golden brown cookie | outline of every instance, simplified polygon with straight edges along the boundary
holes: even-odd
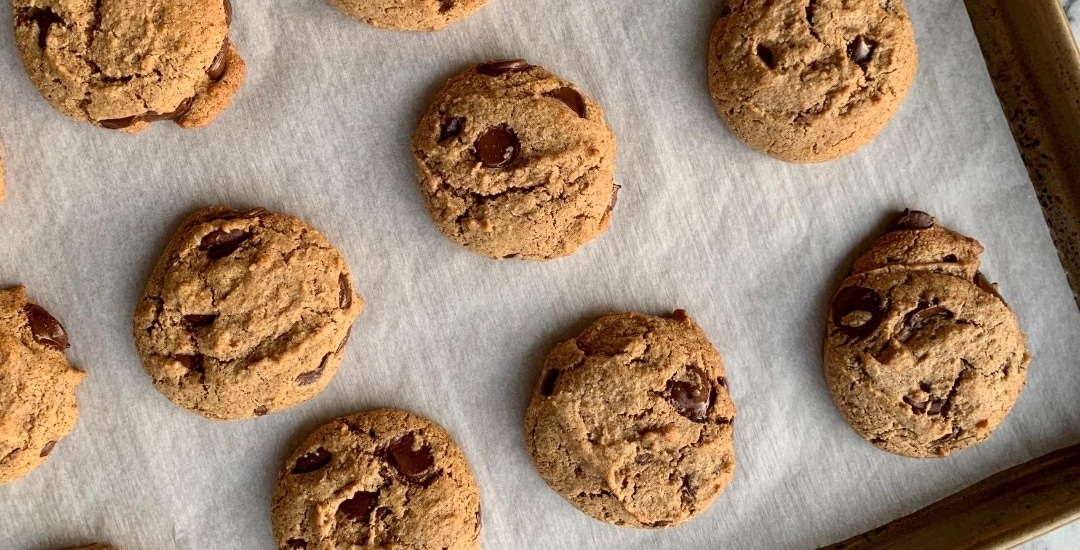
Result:
[[[215,420],[241,419],[276,412],[312,398],[326,387],[338,369],[351,325],[363,307],[363,301],[355,292],[355,282],[344,259],[323,235],[300,219],[259,208],[242,212],[222,207],[207,207],[192,214],[181,225],[158,262],[134,314],[134,337],[144,365],[156,388],[176,404]]]
[[[910,457],[944,456],[987,439],[1010,411],[1023,387],[1030,358],[1025,337],[1015,317],[996,289],[977,271],[982,248],[978,242],[940,227],[932,217],[922,212],[907,212],[860,258],[832,301],[824,352],[824,365],[827,382],[840,412],[860,436],[883,450]]]
[[[411,31],[437,31],[469,16],[487,4],[488,0],[329,0],[331,4],[347,15],[361,21],[380,28]]]
[[[753,148],[788,162],[817,162],[830,160],[858,149],[874,138],[894,115],[909,90],[916,74],[917,56],[913,31],[902,0],[731,0],[712,30],[708,65],[710,90],[717,110],[734,134]]]
[[[495,259],[510,258],[545,260],[566,256],[606,231],[616,199],[614,176],[616,142],[599,106],[569,82],[522,60],[490,62],[469,68],[451,78],[438,93],[415,133],[412,143],[422,195],[434,223],[448,238],[472,251]]]
[[[69,346],[68,335],[60,323],[44,309],[29,301],[22,286],[0,291],[0,484],[14,481],[40,466],[53,451],[58,442],[73,430],[78,414],[75,390],[86,374],[69,365],[64,352]]]
[[[525,417],[525,441],[539,474],[553,489],[586,514],[605,522],[630,527],[657,528],[679,525],[706,510],[732,478],[734,469],[733,424],[736,409],[729,396],[722,359],[700,328],[680,309],[667,319],[632,313],[612,314],[598,320],[576,338],[556,346],[548,356]]]
[[[434,550],[474,550],[480,547],[481,512],[478,488],[462,451],[445,430],[429,420],[400,410],[380,409],[339,418],[319,428],[291,454],[278,476],[272,499],[272,523],[279,550],[389,549]]]
[[[224,109],[244,80],[245,66],[228,36],[232,8],[226,0],[13,0],[16,42],[31,81],[53,106],[71,118],[107,128],[136,132],[159,120],[173,120],[186,129],[209,125]]]

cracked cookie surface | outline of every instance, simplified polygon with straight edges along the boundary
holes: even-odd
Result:
[[[379,409],[334,419],[317,430],[293,452],[278,475],[272,498],[272,526],[279,550],[329,550],[349,548],[389,548],[415,550],[474,550],[480,547],[481,516],[479,490],[462,451],[445,430],[433,422],[407,412],[391,409]]]
[[[72,118],[107,128],[136,133],[158,120],[172,120],[186,129],[208,125],[223,111],[244,80],[245,65],[227,35],[232,12],[227,0],[13,0],[16,42],[27,73],[39,92],[57,109]]]
[[[300,219],[259,208],[241,212],[222,207],[207,207],[196,212],[183,221],[158,262],[134,313],[134,338],[145,369],[157,389],[179,406],[217,420],[241,419],[282,410],[312,398],[326,387],[339,367],[351,325],[364,306],[346,262],[325,237]]]
[[[854,151],[872,140],[895,114],[913,82],[918,64],[913,29],[901,0],[731,0],[716,23],[710,41],[708,68],[710,89],[718,113],[735,135],[754,149],[789,162],[824,162]]]
[[[349,16],[376,27],[396,30],[417,31],[437,31],[468,17],[488,3],[488,0],[329,0],[332,5]]]
[[[43,464],[59,442],[73,430],[78,414],[75,390],[86,374],[70,366],[64,351],[69,345],[68,335],[60,323],[41,307],[30,302],[22,286],[0,291],[0,485],[22,477]]]
[[[860,436],[883,450],[910,457],[943,456],[986,440],[1007,415],[1022,391],[1030,358],[1025,338],[1011,309],[978,270],[981,247],[977,241],[941,228],[931,216],[921,212],[907,212],[855,262],[852,275],[843,282],[831,305],[824,352],[825,378],[841,414]]]
[[[670,318],[658,318],[631,312],[609,315],[596,321],[575,339],[557,345],[548,356],[525,417],[525,441],[539,474],[553,489],[586,514],[614,525],[648,528],[675,526],[705,511],[734,476],[733,423],[736,409],[730,398],[721,357],[700,328],[680,309]]]
[[[451,240],[479,254],[498,259],[511,258],[546,260],[569,255],[607,230],[618,187],[614,184],[615,139],[599,106],[569,82],[520,59],[487,63],[469,68],[451,78],[438,93],[414,135],[412,143],[421,190],[427,208],[437,228]]]

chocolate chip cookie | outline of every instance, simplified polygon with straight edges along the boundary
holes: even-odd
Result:
[[[902,0],[730,0],[712,31],[708,65],[710,90],[717,110],[734,134],[753,148],[788,162],[817,162],[830,160],[858,149],[874,138],[894,115],[909,90],[916,74],[917,55],[912,27]]]
[[[330,550],[338,548],[405,548],[417,550],[467,550],[480,548],[481,511],[478,488],[463,453],[446,431],[431,421],[400,410],[380,409],[334,419],[307,438],[290,456],[278,476],[272,498],[272,528],[280,550]]]
[[[413,149],[422,193],[428,210],[437,228],[453,241],[477,253],[497,259],[510,258],[545,260],[569,255],[607,230],[618,187],[614,183],[616,141],[599,106],[572,84],[522,59],[487,63],[471,67],[451,78],[438,94],[413,137]]]
[[[134,337],[145,368],[156,388],[178,405],[215,420],[241,419],[276,412],[310,399],[324,389],[338,369],[352,323],[362,310],[363,300],[356,294],[354,280],[341,254],[319,232],[297,218],[259,208],[243,211],[211,206],[195,212],[185,220],[168,245],[153,272],[134,315]]]
[[[69,364],[64,352],[69,346],[69,338],[63,326],[43,308],[29,301],[24,288],[20,286],[0,291],[0,485],[22,477],[43,464],[60,440],[73,430],[78,414],[75,389],[86,375]]]
[[[928,213],[907,211],[898,218],[890,231],[877,240],[854,264],[853,270],[834,297],[828,317],[823,366],[829,388],[842,415],[860,436],[883,450],[910,457],[944,456],[985,440],[1008,414],[1023,388],[1030,359],[1026,340],[1016,318],[995,287],[978,270],[982,246],[976,241],[943,228]]]
[[[13,0],[16,43],[29,76],[42,95],[57,109],[72,118],[107,128],[136,133],[155,121],[172,120],[186,129],[208,125],[223,111],[244,80],[245,65],[228,37],[231,9],[228,0]]]
[[[331,4],[347,15],[361,21],[380,28],[411,31],[437,31],[469,16],[487,4],[488,0],[329,0]]]
[[[560,344],[549,353],[525,416],[525,441],[539,474],[553,489],[586,514],[605,522],[630,527],[655,528],[679,525],[706,510],[732,478],[734,469],[733,424],[736,409],[730,398],[721,357],[699,326],[680,309],[667,319],[632,313],[611,314],[598,320],[576,338]]]

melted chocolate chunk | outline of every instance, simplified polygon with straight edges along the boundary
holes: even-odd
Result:
[[[882,297],[874,290],[856,286],[851,286],[840,290],[834,299],[832,309],[833,322],[839,331],[846,335],[858,338],[864,338],[872,334],[883,321],[886,308]],[[869,319],[857,326],[845,324],[845,320],[850,314],[863,312],[869,315]]]
[[[182,318],[186,324],[193,328],[208,326],[214,323],[218,317],[218,315],[212,314],[194,314],[190,315],[186,315]]]
[[[224,46],[223,49],[216,55],[211,64],[207,69],[206,73],[210,80],[216,82],[220,80],[224,76],[227,66]]]
[[[477,71],[481,74],[489,76],[500,76],[507,73],[522,71],[527,69],[531,66],[523,59],[515,59],[513,60],[508,60],[494,61],[477,66]]]
[[[69,339],[66,331],[59,321],[52,316],[45,310],[35,304],[28,304],[25,309],[31,334],[34,340],[40,344],[62,351],[69,347]]]
[[[440,4],[439,13],[446,13],[453,9],[455,6],[454,0],[439,0]]]
[[[188,371],[199,372],[205,372],[204,359],[200,353],[195,355],[176,355],[174,358],[184,366]]]
[[[869,62],[876,46],[875,42],[859,34],[847,47],[847,56],[855,63],[861,66]]]
[[[895,219],[892,225],[892,230],[921,230],[930,228],[935,225],[935,219],[926,212],[909,210],[906,209],[902,214]]]
[[[688,375],[685,380],[677,380],[673,378],[668,381],[662,396],[679,414],[694,422],[701,423],[705,422],[714,397],[714,391],[705,374],[696,367],[689,367],[686,371]]]
[[[242,243],[251,238],[252,234],[243,230],[232,230],[227,232],[219,229],[204,236],[200,243],[200,250],[206,251],[208,256],[212,260],[218,260],[227,257],[237,250]]]
[[[686,323],[689,321],[689,317],[686,311],[682,309],[676,309],[670,317],[677,322],[682,323]]]
[[[351,498],[344,501],[339,505],[338,511],[343,514],[346,518],[360,524],[368,524],[372,513],[377,506],[379,494],[378,492],[371,492],[357,491]]]
[[[139,122],[155,122],[163,120],[177,120],[187,113],[190,109],[194,101],[194,97],[183,100],[174,111],[169,113],[161,114],[152,111],[139,115],[121,118],[98,121],[99,126],[109,129],[122,129],[127,128]]]
[[[231,26],[233,19],[233,8],[230,0],[223,0],[224,7],[225,9],[227,26]]]
[[[901,342],[907,342],[911,337],[931,320],[936,317],[943,317],[950,320],[953,316],[953,313],[943,306],[931,306],[930,304],[920,303],[916,309],[908,313],[905,317],[900,330],[896,337]]]
[[[556,383],[558,378],[561,373],[558,369],[552,369],[545,373],[541,386],[541,392],[543,396],[548,397],[552,396],[554,392]]]
[[[1007,302],[1004,299],[999,292],[997,286],[989,281],[981,272],[976,272],[974,279],[974,283],[982,290],[991,294],[998,298],[1004,304],[1008,306]]]
[[[340,309],[348,309],[352,306],[353,295],[351,287],[349,283],[347,275],[344,273],[339,274],[339,287],[340,291],[339,298],[339,305]]]
[[[505,125],[489,127],[475,142],[475,152],[478,159],[486,168],[504,168],[510,165],[520,154],[520,142],[515,132]]]
[[[565,86],[544,94],[546,96],[560,101],[582,118],[586,118],[586,104],[580,93],[571,87]]]
[[[313,384],[321,378],[325,370],[329,360],[333,353],[329,353],[324,356],[319,365],[316,369],[299,374],[294,381],[301,386]]]
[[[414,449],[417,441],[414,433],[408,433],[391,442],[389,446],[383,451],[383,458],[404,478],[412,483],[422,484],[433,474],[434,458],[430,444],[422,443],[419,447]]]
[[[220,220],[243,219],[254,219],[270,213],[269,211],[261,207],[257,207],[242,211],[233,210],[220,214],[209,219],[206,221]]]
[[[255,416],[259,417],[264,416],[269,413],[269,407],[265,405],[260,405],[262,406],[257,407],[253,412]]]
[[[291,471],[292,474],[305,474],[317,471],[328,465],[332,458],[331,453],[325,449],[321,447],[298,458]]]
[[[442,143],[448,140],[456,137],[460,135],[464,129],[465,117],[455,116],[444,122],[441,127],[438,142]]]
[[[53,440],[46,443],[40,452],[39,457],[44,458],[51,454],[57,442],[57,441]]]

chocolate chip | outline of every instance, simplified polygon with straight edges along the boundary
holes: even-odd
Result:
[[[218,229],[204,236],[200,243],[200,250],[206,251],[208,256],[212,260],[216,260],[221,259],[230,255],[245,241],[252,237],[251,233],[241,230],[232,230],[228,232]]]
[[[339,276],[339,287],[340,291],[339,298],[339,305],[340,309],[347,309],[351,308],[353,296],[350,283],[346,274],[342,272]]]
[[[941,413],[943,409],[945,401],[935,397],[931,397],[927,410],[927,414],[932,415],[936,415]]]
[[[269,213],[269,211],[261,207],[257,207],[242,211],[231,210],[208,219],[207,221],[218,220],[245,219],[254,219],[260,217]]]
[[[189,371],[205,372],[203,355],[197,354],[194,355],[176,355],[174,358],[184,366]]]
[[[39,343],[63,351],[69,347],[69,338],[63,326],[45,310],[35,304],[28,304],[25,309],[31,334],[34,340]]]
[[[686,311],[682,309],[676,309],[670,317],[677,322],[682,323],[686,323],[689,321],[689,317]]]
[[[936,415],[941,413],[944,407],[945,402],[941,399],[931,395],[926,402],[919,402],[908,396],[904,396],[902,400],[911,407],[914,414],[921,414]]]
[[[190,315],[186,315],[182,318],[186,324],[193,328],[208,326],[214,323],[218,317],[218,315],[212,314],[194,314]]]
[[[464,127],[465,119],[464,117],[456,116],[444,121],[441,127],[438,142],[441,143],[458,136],[462,133]]]
[[[328,353],[323,358],[319,365],[316,369],[299,374],[295,379],[296,383],[302,386],[314,383],[322,377],[328,362],[333,353]]]
[[[260,405],[262,406],[257,407],[253,412],[255,416],[259,417],[264,416],[269,412],[269,407],[265,405]]]
[[[47,45],[47,38],[52,25],[65,22],[49,8],[32,8],[20,13],[20,18],[28,22],[32,22],[36,24],[38,28],[38,38],[37,42],[40,49],[44,50]]]
[[[558,378],[561,373],[558,369],[551,369],[545,373],[541,386],[541,392],[543,396],[548,397],[552,396],[554,392],[556,383]]]
[[[478,159],[485,166],[491,168],[504,168],[510,165],[518,156],[520,152],[520,142],[515,132],[505,125],[489,127],[475,142],[475,151]]]
[[[53,440],[46,443],[40,452],[39,457],[43,458],[48,456],[53,450],[57,442],[57,441]]]
[[[227,26],[231,26],[233,19],[233,8],[230,0],[223,0],[226,16]]]
[[[392,441],[383,453],[383,457],[402,477],[414,483],[423,483],[432,474],[434,459],[430,445],[423,442],[418,449],[414,449],[416,438],[413,433],[408,433]]]
[[[699,369],[695,367],[688,367],[686,380],[677,380],[673,378],[668,381],[662,396],[679,414],[694,422],[701,423],[706,421],[709,409],[712,404],[714,391],[705,374]]]
[[[775,57],[771,49],[762,44],[759,44],[756,49],[756,54],[769,69],[775,69],[776,67]]]
[[[306,541],[299,539],[289,539],[286,543],[285,550],[308,550],[308,547]]]
[[[892,230],[919,230],[931,228],[935,225],[935,220],[932,216],[925,212],[908,210],[906,209],[902,214],[895,219],[892,225]]]
[[[991,283],[982,273],[977,271],[974,278],[974,282],[980,289],[993,295],[1003,302],[1003,304],[1008,305],[999,292],[996,284]]]
[[[453,0],[440,0],[440,4],[439,13],[446,13],[453,9],[455,5]]]
[[[612,198],[607,210],[609,212],[613,211],[618,201],[619,196],[619,192],[622,186],[615,184],[613,187],[613,191]]]
[[[544,94],[544,95],[560,101],[568,107],[582,118],[586,118],[586,104],[581,94],[571,87],[565,86]]]
[[[856,286],[852,286],[841,289],[834,299],[832,309],[833,322],[839,331],[849,336],[860,338],[864,338],[872,334],[884,320],[885,307],[882,297],[874,290]],[[853,320],[847,318],[852,314],[862,312],[870,317],[859,324],[851,324]]]
[[[111,119],[99,121],[98,124],[107,129],[122,129],[127,128],[139,122],[155,122],[163,120],[176,120],[180,118],[188,112],[193,104],[194,97],[183,100],[173,112],[163,114],[159,114],[153,111],[138,115],[116,119]]]
[[[325,449],[320,447],[315,450],[305,454],[298,458],[291,471],[292,474],[305,474],[317,471],[325,467],[332,460],[332,454]]]
[[[216,82],[220,80],[225,73],[227,67],[224,46],[223,49],[216,55],[211,64],[207,69],[206,72],[210,80]]]
[[[906,315],[896,339],[902,342],[906,343],[914,333],[919,330],[932,319],[939,316],[949,319],[953,318],[953,313],[943,306],[932,306],[926,303],[920,303],[917,308]]]
[[[859,65],[864,65],[869,61],[876,46],[876,43],[862,35],[858,35],[847,47],[847,55],[853,62]]]
[[[512,60],[503,60],[490,62],[477,66],[477,72],[489,76],[500,76],[507,73],[522,71],[527,69],[531,66],[523,59],[516,59]]]
[[[379,493],[377,492],[371,492],[357,491],[351,498],[344,501],[339,505],[338,510],[341,513],[348,519],[360,524],[368,524],[372,513],[377,506]]]

